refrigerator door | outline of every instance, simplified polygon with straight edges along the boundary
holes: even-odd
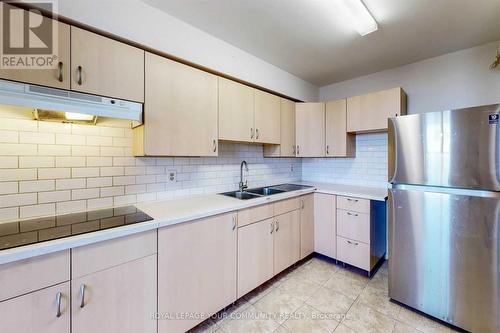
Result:
[[[428,113],[398,117],[389,119],[389,182],[400,184],[412,184],[500,191],[500,129],[499,120],[500,104],[465,109]]]
[[[500,245],[500,193],[468,190],[455,190],[399,185],[389,190],[389,297],[393,299],[451,324],[473,332],[500,332]]]

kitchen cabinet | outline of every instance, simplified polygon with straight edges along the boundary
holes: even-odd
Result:
[[[252,290],[273,277],[273,273],[274,257],[273,252],[274,234],[274,218],[270,218],[262,221],[251,224],[238,228],[238,290],[237,297],[240,298]]]
[[[254,142],[254,121],[255,89],[239,83],[224,78],[218,77],[218,84],[219,90],[218,94],[219,108],[219,139],[222,140],[242,142]]]
[[[144,124],[134,129],[134,156],[218,156],[218,118],[217,77],[211,74],[147,52],[146,57],[146,75]]]
[[[274,144],[280,144],[280,131],[281,133],[280,124],[280,98],[276,96],[266,92],[258,90],[255,90],[255,142],[259,143]]]
[[[347,103],[346,99],[343,99],[335,101],[327,102],[325,108],[326,116],[325,114],[326,132],[326,157],[355,157],[355,152],[356,142],[355,135],[347,133]]]
[[[238,227],[240,227],[259,221],[270,218],[274,216],[274,208],[276,204],[266,204],[252,207],[238,211]]]
[[[55,68],[51,69],[0,69],[0,78],[10,80],[50,87],[62,89],[70,89],[70,26],[65,24],[43,16],[43,20],[51,21],[57,31],[57,34],[52,34],[57,36],[57,43],[54,43],[58,48],[56,53],[57,57],[54,62]],[[24,26],[22,25],[13,24],[10,29],[15,29]],[[41,16],[33,12],[32,11],[30,15]],[[1,5],[6,7],[10,5],[3,3]]]
[[[325,157],[325,103],[297,103],[295,111],[296,119],[295,125],[296,127],[296,157]]]
[[[300,220],[300,258],[302,259],[314,252],[314,194],[309,194],[301,197]]]
[[[274,275],[275,275],[297,262],[300,257],[300,215],[299,210],[295,210],[275,217],[274,249]]]
[[[213,217],[163,228],[159,230],[158,239],[158,312],[173,315],[183,313],[212,315],[237,299],[236,291],[237,266],[237,213],[229,213]],[[185,332],[207,318],[176,319],[168,320],[158,320],[159,332]]]
[[[76,27],[71,26],[71,90],[139,102],[144,102],[144,50],[108,38]]]
[[[336,196],[322,193],[314,193],[314,252],[336,259],[336,237],[337,233],[336,228]]]
[[[281,98],[280,101],[280,145],[264,145],[264,157],[295,157],[296,144],[295,141],[295,103],[289,100]]]
[[[149,317],[156,312],[157,296],[157,256],[155,254],[71,280],[71,291],[72,333],[107,332],[134,333],[138,332],[153,333],[157,332],[157,322]]]
[[[388,124],[388,118],[404,115],[406,114],[406,95],[402,88],[399,87],[395,88],[371,93],[359,96],[351,97],[347,99],[347,132],[365,132],[386,131]]]
[[[1,302],[0,303],[0,331],[7,333],[34,333],[70,333],[70,282],[65,282],[60,284],[33,292]]]

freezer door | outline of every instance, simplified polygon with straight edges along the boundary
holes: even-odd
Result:
[[[498,122],[500,108],[499,104],[472,108],[398,117],[389,119],[389,182],[397,184],[413,184],[490,190],[495,191],[500,191],[500,128]]]
[[[500,256],[499,231],[500,217],[500,193],[496,192],[466,191],[462,193],[452,191],[445,193],[424,191],[406,186],[389,190],[389,296],[393,299],[442,320],[472,332],[500,332],[500,282],[499,278]]]

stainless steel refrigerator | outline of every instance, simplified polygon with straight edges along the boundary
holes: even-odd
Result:
[[[500,127],[499,122],[500,104],[398,117],[389,120],[389,181],[391,185],[389,193],[389,294],[390,298],[446,322],[472,332],[500,332]]]

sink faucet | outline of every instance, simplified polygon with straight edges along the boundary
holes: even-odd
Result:
[[[241,192],[247,188],[248,187],[247,183],[249,182],[247,181],[243,182],[243,167],[245,167],[245,169],[248,173],[248,166],[246,161],[244,159],[241,163],[240,168],[240,174],[239,191]]]

